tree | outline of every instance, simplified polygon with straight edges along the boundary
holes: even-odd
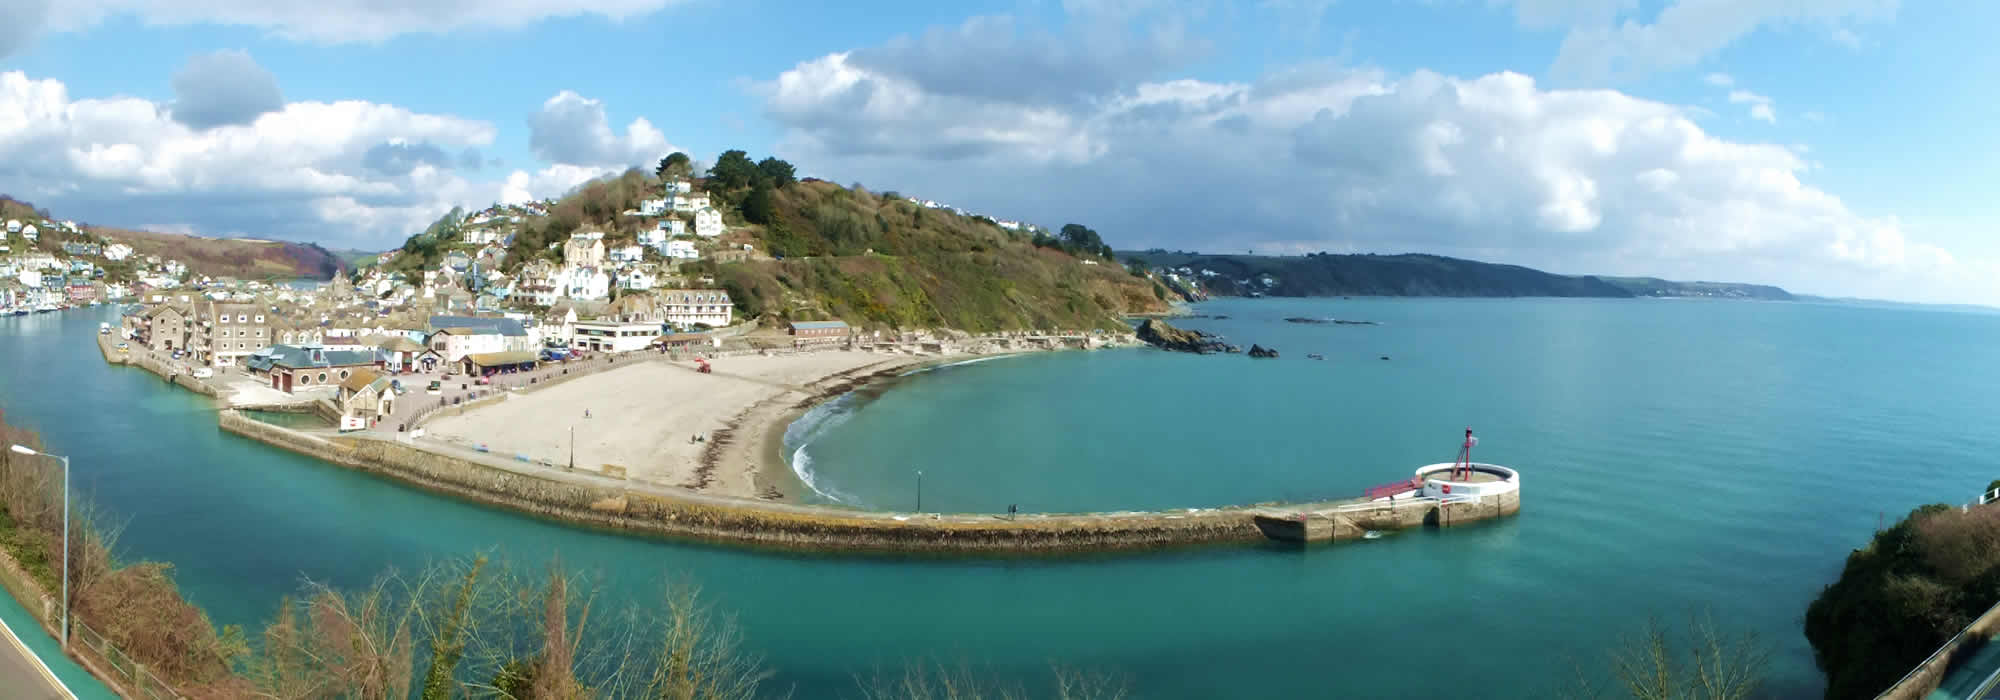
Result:
[[[770,185],[760,180],[752,189],[749,195],[743,200],[741,208],[745,220],[755,224],[770,224],[774,215],[775,209]]]
[[[786,161],[771,156],[757,163],[757,167],[764,179],[774,188],[783,188],[796,182],[794,166]]]
[[[663,183],[686,176],[691,173],[691,159],[686,153],[676,151],[661,159],[656,169],[656,175]]]
[[[710,190],[726,191],[750,186],[762,178],[762,173],[748,157],[745,151],[732,149],[721,154],[714,165],[708,170],[708,186]]]
[[[1060,231],[1060,238],[1064,248],[1075,254],[1079,253],[1109,258],[1115,256],[1112,250],[1101,238],[1097,232],[1083,225],[1071,223],[1063,226]]]
[[[1710,614],[1692,614],[1681,634],[1672,634],[1656,619],[1649,620],[1638,635],[1627,635],[1607,653],[1613,679],[1608,683],[1595,679],[1580,666],[1568,686],[1559,690],[1556,696],[1566,698],[1630,697],[1636,700],[1744,700],[1757,695],[1770,659],[1769,649],[1751,632],[1734,633],[1723,629]]]

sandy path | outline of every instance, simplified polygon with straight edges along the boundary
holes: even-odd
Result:
[[[629,479],[741,497],[778,497],[791,491],[790,480],[772,469],[770,439],[781,432],[793,407],[845,382],[844,377],[865,375],[918,362],[923,358],[859,352],[830,351],[809,354],[731,357],[714,361],[715,374],[695,373],[691,363],[642,362],[569,381],[547,389],[513,395],[508,400],[461,415],[433,420],[424,427],[434,437],[471,445],[485,445],[494,455],[521,455],[559,465],[570,464],[571,434],[574,429],[574,463],[579,470],[601,471],[607,464],[624,468]],[[698,434],[709,439],[701,443],[690,439]]]

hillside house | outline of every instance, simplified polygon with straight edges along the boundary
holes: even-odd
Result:
[[[662,254],[669,259],[682,260],[696,260],[701,257],[693,241],[683,240],[673,240],[667,242],[662,250]]]
[[[702,237],[711,238],[722,235],[724,228],[721,212],[711,207],[704,207],[695,212],[695,235]]]
[[[131,256],[134,251],[130,246],[122,243],[114,243],[109,246],[105,247],[103,251],[103,256],[108,260],[116,262],[124,260]]]
[[[604,234],[600,232],[580,232],[572,235],[568,241],[563,244],[563,261],[566,266],[582,268],[590,268],[601,267],[606,261],[606,249],[603,239]]]
[[[160,304],[147,309],[143,316],[145,346],[157,352],[169,352],[186,349],[186,338],[189,321],[189,312],[179,307],[168,304]]]
[[[643,216],[652,217],[661,216],[671,210],[671,202],[666,198],[645,200],[640,203],[639,214]]]
[[[677,193],[673,195],[673,210],[677,212],[690,213],[711,206],[710,197],[705,193]]]
[[[643,260],[643,253],[645,249],[639,245],[629,245],[612,248],[609,252],[609,258],[612,262],[621,263],[635,263]]]
[[[23,222],[11,219],[5,222],[5,229],[8,234],[18,234],[22,232],[23,228]]]

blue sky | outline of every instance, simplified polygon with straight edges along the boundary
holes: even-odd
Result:
[[[451,206],[557,195],[588,178],[647,163],[676,148],[705,161],[727,147],[789,158],[806,174],[947,201],[1002,218],[1090,224],[1117,245],[1209,250],[1431,252],[1530,265],[1555,271],[1769,282],[1812,293],[2000,304],[2000,207],[1986,185],[1997,178],[1995,103],[1978,87],[2000,64],[1983,29],[2000,25],[2000,4],[1845,0],[1276,0],[1236,3],[1147,0],[823,4],[702,0],[599,0],[587,12],[553,0],[328,0],[295,4],[245,0],[0,0],[0,24],[22,28],[0,40],[0,190],[97,224],[320,241],[334,247],[388,248]]]

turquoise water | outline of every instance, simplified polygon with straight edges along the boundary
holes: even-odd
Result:
[[[186,592],[221,622],[257,624],[304,578],[360,586],[379,571],[489,548],[529,564],[551,556],[605,573],[618,597],[651,595],[667,575],[698,581],[803,698],[853,696],[853,676],[918,658],[976,661],[1000,673],[1038,676],[1050,661],[1129,673],[1141,697],[1457,695],[1540,698],[1575,660],[1593,663],[1608,643],[1654,614],[1675,620],[1691,608],[1757,631],[1778,654],[1771,685],[1780,697],[1817,697],[1820,683],[1797,625],[1805,605],[1879,522],[1926,502],[1965,500],[2000,473],[1989,418],[2000,374],[1987,359],[2000,338],[2000,316],[1824,305],[1629,300],[1255,300],[1203,305],[1232,319],[1186,323],[1285,351],[1277,361],[1134,350],[1011,358],[923,373],[795,433],[821,486],[858,502],[909,508],[920,468],[927,510],[1098,510],[1344,496],[1454,455],[1457,432],[1469,424],[1483,435],[1478,457],[1524,470],[1522,514],[1499,524],[1303,551],[1257,546],[1052,560],[956,560],[785,556],[643,540],[567,528],[425,494],[218,433],[207,404],[138,370],[104,367],[88,344],[102,316],[84,313],[0,320],[0,407],[75,458],[78,484],[128,523],[122,543],[128,555],[171,561]],[[1379,320],[1382,326],[1301,326],[1278,321],[1293,314]],[[1478,686],[1440,688],[1439,662]]]

